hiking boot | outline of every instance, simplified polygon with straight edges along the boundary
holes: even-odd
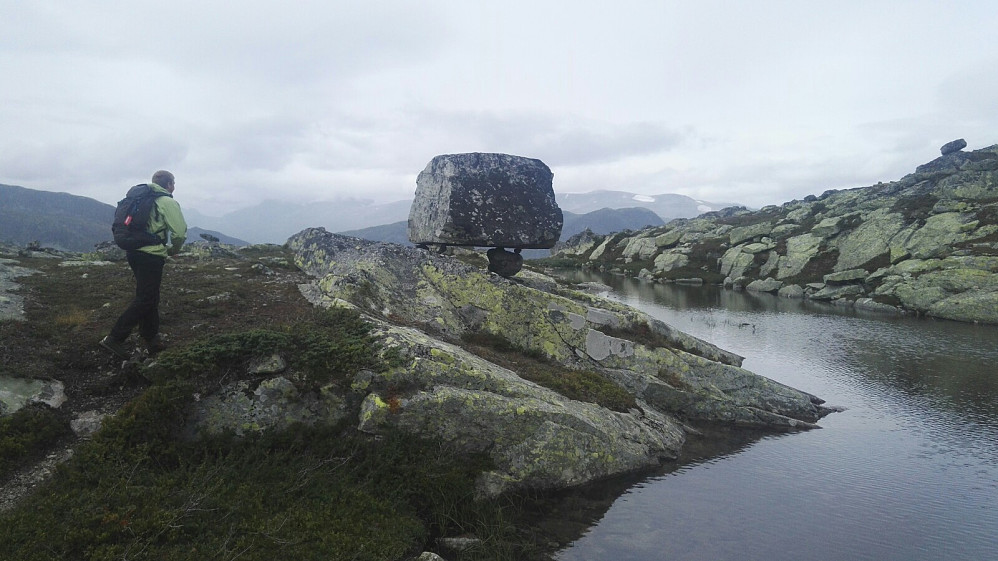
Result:
[[[114,340],[109,334],[99,342],[100,346],[110,351],[122,359],[126,359],[130,358],[131,354],[127,348],[122,344],[124,343]]]
[[[165,337],[161,334],[156,334],[153,338],[146,340],[146,348],[149,355],[153,356],[166,349],[167,345],[165,341]]]

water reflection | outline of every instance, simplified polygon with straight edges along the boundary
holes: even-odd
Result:
[[[849,408],[822,420],[823,430],[751,441],[708,459],[699,459],[669,473],[657,474],[627,488],[584,534],[557,555],[557,559],[786,559],[817,558],[872,559],[991,559],[998,550],[998,342],[998,328],[864,312],[815,303],[713,289],[650,284],[620,277],[577,274],[574,280],[603,282],[615,288],[612,297],[637,307],[674,326],[746,357],[744,367]]]

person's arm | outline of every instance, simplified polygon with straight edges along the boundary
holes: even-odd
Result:
[[[167,250],[168,255],[175,255],[179,253],[186,239],[187,231],[188,228],[179,205],[176,201],[171,198],[164,197],[160,199],[164,203],[161,207],[162,217],[170,233],[171,246]]]

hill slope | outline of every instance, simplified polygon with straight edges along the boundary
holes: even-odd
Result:
[[[898,181],[849,190],[832,191],[755,211],[730,209],[637,232],[594,239],[569,240],[561,255],[574,256],[593,267],[632,273],[659,282],[685,281],[717,284],[763,292],[882,309],[903,310],[960,321],[998,323],[998,145],[971,152],[954,151],[924,165]]]
[[[70,251],[90,251],[96,243],[112,240],[110,226],[114,212],[114,207],[89,198],[63,193],[56,193],[34,190],[16,186],[0,185],[0,240],[17,245],[23,245],[37,241],[43,246]]]

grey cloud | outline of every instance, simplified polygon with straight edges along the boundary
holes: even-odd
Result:
[[[553,166],[570,166],[603,163],[630,157],[659,153],[675,148],[683,142],[687,134],[659,123],[651,122],[612,123],[595,121],[578,116],[559,116],[538,113],[454,112],[426,111],[418,118],[422,128],[446,139],[462,138],[469,145],[467,151],[506,151],[540,159]]]
[[[4,49],[50,53],[88,54],[106,60],[153,59],[168,67],[200,72],[205,76],[235,80],[233,88],[249,83],[272,83],[275,89],[306,83],[329,81],[411,62],[441,48],[450,34],[438,9],[431,5],[418,5],[400,0],[370,3],[307,1],[279,4],[267,1],[220,3],[187,0],[172,2],[168,7],[159,2],[131,1],[126,9],[116,4],[96,4],[85,10],[75,6],[19,2],[5,9],[5,20],[18,22],[0,37],[0,44]]]
[[[297,120],[290,115],[247,121],[228,123],[221,127],[204,131],[196,137],[191,163],[207,169],[218,170],[255,170],[278,171],[288,166],[297,155],[309,149],[307,134],[308,123]]]
[[[147,137],[137,137],[121,135],[104,135],[85,142],[58,141],[34,146],[9,143],[0,153],[0,167],[6,176],[16,180],[31,182],[37,179],[70,185],[85,189],[92,189],[103,186],[94,184],[100,178],[119,178],[127,181],[139,174],[139,180],[160,168],[176,166],[185,159],[188,151],[187,143],[179,139],[159,135]]]

